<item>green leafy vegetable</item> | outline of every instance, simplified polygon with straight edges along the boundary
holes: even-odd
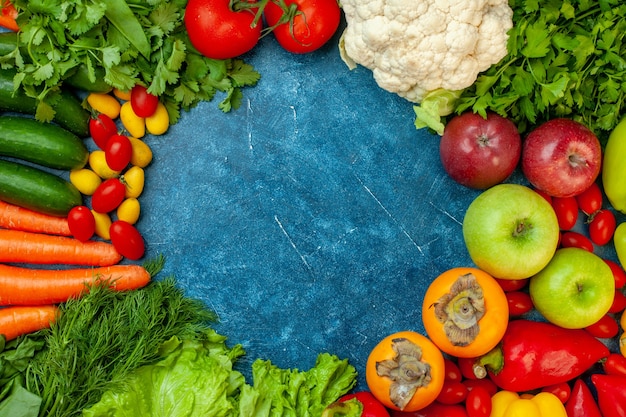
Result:
[[[211,101],[219,91],[225,95],[218,107],[225,112],[240,106],[242,97],[241,88],[255,85],[261,76],[251,67],[240,59],[217,61],[202,56],[191,44],[186,32],[183,19],[186,0],[148,0],[142,1],[110,0],[13,0],[14,5],[19,12],[17,21],[20,27],[16,49],[0,58],[0,68],[17,67],[18,75],[14,78],[15,88],[21,88],[28,96],[36,98],[39,103],[37,119],[50,121],[54,113],[49,103],[53,101],[64,81],[75,73],[78,67],[86,68],[89,80],[95,82],[97,73],[103,73],[104,81],[112,87],[128,90],[137,83],[147,86],[149,92],[160,97],[167,107],[171,123],[177,123],[181,110],[188,110],[202,101]]]

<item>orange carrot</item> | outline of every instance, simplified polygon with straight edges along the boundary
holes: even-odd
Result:
[[[18,12],[13,5],[10,0],[4,0],[0,6],[0,26],[15,32],[19,31],[19,27],[16,21],[18,14]]]
[[[0,305],[41,305],[62,303],[71,298],[77,298],[87,290],[88,286],[100,282],[108,282],[111,288],[117,291],[133,290],[145,286],[151,280],[151,275],[145,267],[138,265],[118,265],[96,268],[62,269],[37,269],[5,265],[0,264]]]
[[[64,264],[98,266],[107,266],[116,264],[123,258],[111,243],[94,240],[83,242],[71,237],[58,236],[20,231],[0,229],[0,262],[11,263],[44,264]]]
[[[7,229],[27,231],[31,232],[51,234],[55,235],[72,236],[68,224],[67,218],[48,215],[35,211],[17,206],[0,200],[0,227]]]
[[[19,306],[0,308],[0,334],[4,336],[7,341],[18,337],[22,335],[34,332],[46,328],[50,327],[51,323],[55,321],[58,313],[58,307],[51,305],[44,305],[40,306]]]

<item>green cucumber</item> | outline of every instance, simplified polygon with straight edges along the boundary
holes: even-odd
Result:
[[[71,208],[83,204],[82,195],[74,185],[57,175],[32,166],[6,160],[0,159],[0,200],[38,212],[61,217],[67,216]]]
[[[68,90],[61,90],[59,99],[54,102],[53,107],[55,111],[54,122],[80,137],[87,137],[89,134],[89,123],[90,113],[83,107],[78,97]],[[37,100],[28,96],[20,89],[14,92],[14,88],[13,80],[16,74],[15,69],[0,69],[0,111],[23,113],[34,115],[37,108]]]
[[[27,161],[50,168],[65,170],[70,170],[84,167],[89,157],[89,152],[82,139],[71,132],[55,124],[39,122],[33,118],[16,116],[0,116],[0,155],[6,156]]]

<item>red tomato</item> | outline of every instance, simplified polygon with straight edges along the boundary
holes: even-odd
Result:
[[[485,368],[479,367],[475,368],[475,364],[477,360],[476,358],[467,358],[457,357],[457,363],[462,374],[464,378],[469,379],[479,379],[479,376],[475,375],[474,371],[477,369],[482,371]],[[487,375],[481,375],[482,378]]]
[[[619,332],[619,325],[615,318],[608,314],[606,314],[595,323],[589,326],[584,329],[595,337],[600,338],[612,338],[616,336]]]
[[[608,374],[615,375],[619,375],[626,376],[626,357],[619,353],[611,353],[606,359],[603,366],[604,371]]]
[[[123,256],[131,260],[138,260],[145,254],[145,244],[142,236],[138,230],[134,226],[127,222],[122,220],[115,220],[110,227],[110,232],[111,242],[117,251]]]
[[[577,201],[575,197],[552,197],[552,206],[555,212],[561,230],[571,230],[577,222],[579,210]]]
[[[603,199],[602,192],[598,184],[594,182],[589,188],[581,193],[575,197],[578,203],[579,209],[589,216],[602,208]]]
[[[104,150],[106,162],[110,169],[116,171],[121,171],[128,166],[131,160],[133,151],[131,142],[127,136],[119,134],[115,134],[109,139]]]
[[[348,394],[340,398],[339,401],[346,401],[355,398],[363,404],[363,409],[361,417],[389,417],[389,413],[382,403],[376,399],[372,393],[368,391],[362,391],[356,393]]]
[[[465,402],[466,410],[469,417],[488,417],[491,415],[492,407],[491,395],[484,386],[476,386],[468,392]]]
[[[523,314],[527,313],[533,309],[533,305],[532,300],[529,294],[525,292],[521,291],[510,291],[505,293],[509,307],[509,315],[514,317],[523,315]]]
[[[190,0],[187,4],[184,17],[185,26],[192,44],[199,52],[209,58],[216,59],[227,59],[239,56],[251,50],[258,42],[261,35],[262,25],[261,21],[254,23],[257,8],[245,8],[245,10],[237,10],[232,9],[228,0]],[[251,4],[243,1],[235,4],[240,7]]]
[[[542,388],[542,391],[551,393],[557,397],[564,405],[569,398],[571,394],[571,388],[567,382],[562,382],[564,383],[555,384],[547,386]]]
[[[523,288],[528,284],[529,280],[528,278],[524,279],[520,279],[512,280],[506,279],[496,278],[496,280],[505,292],[521,290]]]
[[[625,308],[626,310],[626,297],[623,292],[619,289],[616,288],[614,296],[613,302],[608,312],[613,314],[618,313],[624,311]]]
[[[561,235],[561,239],[560,244],[562,248],[571,247],[575,247],[583,249],[593,253],[593,244],[591,240],[582,234],[577,232],[571,231],[567,231]]]
[[[604,261],[612,270],[615,281],[615,288],[618,289],[623,288],[626,283],[626,272],[621,266],[621,265],[609,259],[604,259]]]
[[[138,84],[131,89],[130,96],[131,107],[134,113],[139,117],[144,118],[152,116],[156,111],[159,101],[158,97],[148,92],[146,87]]]
[[[69,212],[67,218],[70,231],[73,237],[82,242],[88,241],[95,233],[95,219],[91,211],[87,206],[74,206]]]
[[[463,378],[462,374],[457,364],[452,360],[448,358],[444,358],[445,374],[445,379],[449,381],[456,381],[460,382]]]
[[[450,405],[454,404],[458,404],[464,401],[467,395],[468,391],[466,386],[462,382],[458,381],[445,380],[441,391],[435,400],[441,403]]]
[[[485,389],[489,393],[490,397],[494,395],[499,389],[495,383],[491,379],[487,378],[480,379],[465,379],[463,382],[466,386],[468,388],[468,392],[477,387],[481,387]]]
[[[274,27],[273,32],[280,45],[286,50],[293,53],[307,53],[318,49],[331,39],[337,30],[340,23],[341,13],[337,0],[285,0],[286,11],[277,3],[270,0],[264,10],[264,15],[268,26]]]
[[[124,184],[117,178],[111,178],[102,182],[97,188],[91,198],[91,203],[93,210],[99,213],[108,213],[116,209],[125,198],[126,188]]]
[[[89,128],[90,134],[95,143],[100,149],[104,150],[109,139],[113,135],[117,134],[117,127],[114,121],[110,117],[105,114],[98,114],[95,118],[91,118],[89,122]]]
[[[611,210],[603,209],[596,212],[590,217],[590,221],[588,225],[590,238],[593,243],[600,246],[607,244],[611,241],[617,225],[615,216]]]

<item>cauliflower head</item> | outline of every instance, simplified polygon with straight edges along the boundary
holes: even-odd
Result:
[[[370,69],[378,85],[385,90],[396,93],[412,102],[419,103],[428,92],[441,89],[455,91],[470,87],[478,75],[507,55],[507,32],[512,26],[512,11],[507,0],[341,0],[347,24],[340,43],[342,57],[351,69],[358,64]]]

